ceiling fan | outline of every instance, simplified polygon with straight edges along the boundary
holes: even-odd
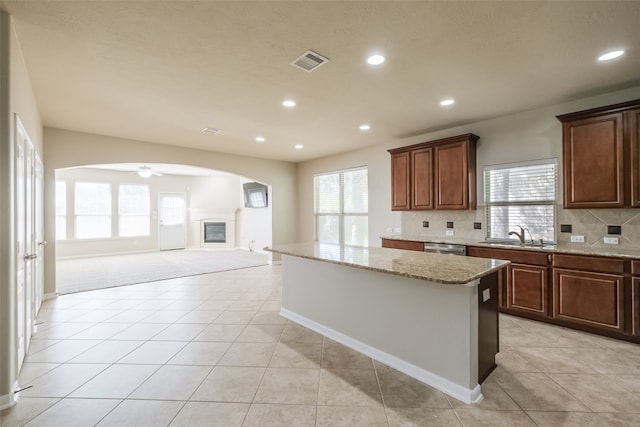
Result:
[[[145,178],[147,178],[153,175],[157,176],[161,176],[164,174],[157,172],[153,171],[150,166],[144,165],[143,165],[138,167],[137,173],[140,177]]]

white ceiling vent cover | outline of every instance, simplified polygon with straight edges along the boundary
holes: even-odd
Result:
[[[308,50],[303,54],[299,57],[290,63],[290,64],[299,68],[307,72],[311,72],[330,60],[310,50]]]

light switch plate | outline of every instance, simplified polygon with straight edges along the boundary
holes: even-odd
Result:
[[[574,243],[583,243],[585,242],[585,238],[584,235],[572,235],[571,238],[571,242]]]
[[[490,299],[490,289],[488,288],[484,290],[483,290],[482,294],[483,302],[485,302]]]
[[[393,232],[393,228],[392,227],[389,227],[385,230],[389,233],[392,233]]]
[[[617,237],[604,237],[604,243],[607,244],[619,244],[619,238]]]
[[[394,227],[394,231],[395,233],[399,233],[401,232],[401,228],[399,227],[395,228]]]
[[[449,229],[445,230],[446,237],[447,236],[454,236],[454,230],[450,229]]]

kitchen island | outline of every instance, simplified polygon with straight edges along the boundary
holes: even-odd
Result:
[[[277,245],[266,250],[281,254],[283,267],[281,315],[438,389],[466,403],[478,403],[482,398],[480,384],[495,367],[495,355],[498,350],[498,321],[497,290],[498,272],[509,263],[504,261],[371,247],[367,248],[317,243]]]

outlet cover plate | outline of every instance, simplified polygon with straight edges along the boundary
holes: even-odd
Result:
[[[445,232],[446,236],[454,236],[454,231],[451,229],[447,229]]]
[[[606,236],[608,237],[604,237],[604,243],[607,244],[619,244],[619,237],[610,237]]]
[[[571,242],[574,243],[583,243],[585,242],[585,238],[584,235],[572,235],[571,238]]]

